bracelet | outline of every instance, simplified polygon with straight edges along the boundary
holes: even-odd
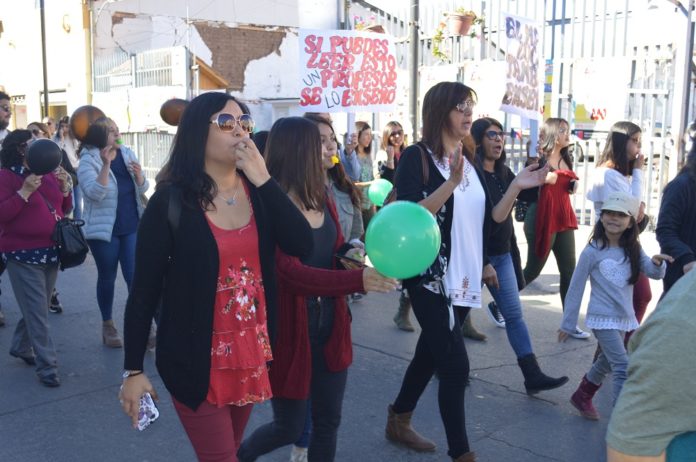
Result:
[[[143,374],[144,371],[142,370],[138,371],[135,371],[125,370],[122,376],[123,378],[124,379],[142,374]]]
[[[29,199],[24,197],[19,190],[17,191],[16,191],[19,196],[20,197],[21,197],[24,202],[27,203],[29,202]]]

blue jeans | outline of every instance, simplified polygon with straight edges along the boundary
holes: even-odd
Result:
[[[614,329],[599,330],[593,328],[593,332],[598,341],[601,351],[594,362],[591,369],[586,375],[588,380],[599,386],[610,371],[612,374],[612,382],[613,402],[615,403],[625,382],[627,377],[628,355],[624,343],[625,332]]]
[[[88,243],[96,264],[98,272],[97,287],[97,300],[103,321],[108,321],[112,319],[112,313],[115,283],[119,262],[121,266],[121,271],[129,291],[133,277],[135,261],[136,232],[125,235],[112,237],[110,242],[100,240],[88,239]]]
[[[522,307],[512,258],[510,253],[488,257],[496,272],[499,283],[499,288],[489,287],[488,288],[505,320],[506,330],[509,342],[517,357],[521,358],[533,353],[529,334],[522,313]]]

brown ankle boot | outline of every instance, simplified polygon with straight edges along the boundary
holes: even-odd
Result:
[[[123,344],[118,332],[114,324],[113,320],[103,321],[102,334],[103,344],[111,348],[122,348]]]
[[[487,337],[483,334],[476,330],[473,326],[470,312],[463,321],[461,328],[462,335],[467,338],[478,341],[486,341]]]
[[[464,454],[453,460],[455,462],[476,462],[476,457],[474,452],[468,452]]]
[[[412,428],[411,423],[412,412],[402,413],[398,414],[394,412],[392,406],[388,405],[388,418],[385,433],[386,438],[391,441],[405,446],[416,451],[423,452],[431,452],[435,451],[436,447],[434,443],[420,435]]]
[[[411,304],[410,300],[403,291],[400,297],[399,303],[399,307],[396,315],[394,316],[393,320],[399,329],[405,331],[409,332],[413,332],[414,328],[410,321],[409,316],[411,309]]]

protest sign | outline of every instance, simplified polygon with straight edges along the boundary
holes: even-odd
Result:
[[[300,74],[301,82],[300,105],[307,112],[345,112],[368,111],[373,112],[394,110],[397,91],[397,65],[394,41],[390,35],[356,31],[330,30],[300,30]]]
[[[505,94],[502,99],[501,110],[534,120],[541,119],[540,111],[543,105],[540,95],[541,83],[539,71],[540,35],[539,26],[532,20],[511,15],[505,14],[505,28],[507,40],[506,61],[507,65]]]

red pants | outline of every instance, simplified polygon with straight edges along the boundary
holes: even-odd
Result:
[[[237,451],[241,443],[244,431],[250,416],[253,405],[249,404],[241,407],[230,405],[219,408],[204,400],[195,412],[172,397],[172,401],[184,428],[191,442],[199,462],[237,462]]]
[[[652,294],[648,277],[643,273],[641,272],[635,285],[634,284],[633,297],[633,305],[636,318],[639,324],[641,323],[646,311],[648,305],[651,300]],[[625,345],[627,345],[630,338],[634,331],[626,333],[625,340]]]

